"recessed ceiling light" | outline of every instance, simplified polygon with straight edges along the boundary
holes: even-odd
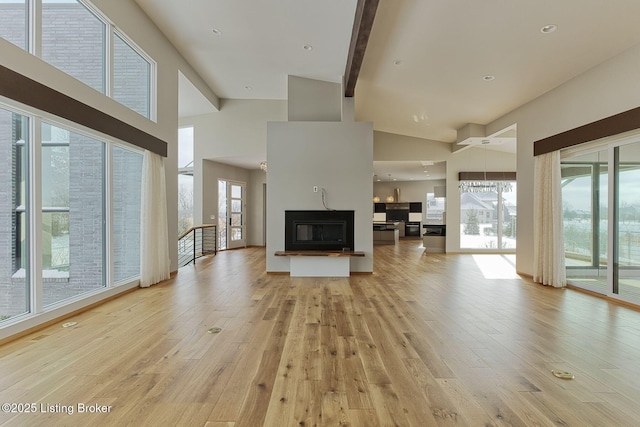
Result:
[[[495,78],[495,76],[491,75],[486,75],[481,78],[485,81],[493,81]]]
[[[252,88],[252,87],[248,85],[244,87],[246,90],[251,90]]]
[[[313,48],[313,46],[308,44],[305,44],[303,47],[304,50],[311,51]]]
[[[211,30],[214,35],[221,35],[222,33],[222,31],[221,30],[217,28],[214,28]]]
[[[553,24],[549,24],[542,27],[540,30],[542,33],[546,34],[555,32],[558,28],[557,25]]]

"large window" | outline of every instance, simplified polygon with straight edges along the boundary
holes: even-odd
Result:
[[[426,219],[428,223],[444,223],[445,221],[446,198],[444,197],[436,197],[434,193],[426,193]]]
[[[460,247],[466,249],[512,251],[516,249],[516,195],[517,186],[516,181],[484,181],[480,182],[470,182],[461,187],[468,190],[460,192]]]
[[[30,240],[28,224],[29,216],[27,158],[30,139],[28,134],[29,124],[29,119],[19,114],[0,108],[0,322],[15,316],[28,312],[30,295],[29,290],[30,271],[28,259]]]
[[[21,114],[7,106],[0,106],[0,223],[0,324],[12,323],[18,315],[32,315],[80,300],[86,296],[117,285],[131,284],[140,276],[140,238],[142,153],[123,144],[102,140],[103,136],[34,115]],[[28,171],[29,165],[34,165],[36,171]]]
[[[85,0],[0,0],[0,36],[22,48],[40,56],[42,59],[100,92],[109,96],[147,118],[155,120],[155,63],[148,56],[113,25],[93,6]],[[30,21],[41,24],[35,27],[29,25]],[[28,19],[32,15],[35,19]],[[33,10],[32,14],[26,12]]]

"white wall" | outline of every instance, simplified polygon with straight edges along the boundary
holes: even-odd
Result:
[[[367,122],[274,122],[268,124],[267,160],[269,167],[267,175],[268,198],[267,203],[267,272],[289,271],[289,257],[275,257],[273,252],[284,249],[284,210],[324,210],[320,192],[314,194],[313,185],[326,189],[326,203],[330,209],[355,211],[355,251],[365,251],[365,258],[351,258],[351,272],[373,272],[373,252],[371,202],[373,166],[373,135],[372,124]]]
[[[194,126],[194,155],[201,159],[217,160],[239,156],[251,156],[257,158],[256,167],[260,161],[266,159],[266,151],[267,121],[287,121],[287,100],[256,100],[222,99],[220,103],[220,111],[182,119],[180,124],[185,126],[190,125]]]
[[[231,161],[239,157],[254,159],[256,169],[261,161],[266,160],[267,121],[285,121],[287,113],[287,102],[282,100],[238,100],[222,99],[220,111],[204,115],[184,118],[180,122],[181,126],[193,126],[194,130],[194,224],[208,223],[211,207],[217,205],[217,195],[212,199],[212,193],[204,186],[202,165],[204,160],[224,162]],[[251,227],[255,224],[256,219],[262,225],[262,216],[255,218],[251,209],[250,213]],[[250,244],[259,244],[252,236]]]
[[[517,150],[518,218],[516,264],[517,271],[529,275],[533,274],[533,171],[534,167],[533,146],[534,141],[640,106],[640,92],[636,89],[640,80],[640,45],[639,45],[588,71],[540,97],[487,125],[487,133],[491,134],[512,124],[517,123],[518,146]]]
[[[309,79],[295,76],[288,76],[288,121],[341,121],[342,99],[342,88],[341,84]],[[313,99],[313,103],[308,101]]]
[[[266,173],[260,170],[252,170],[250,174],[250,181],[248,185],[248,198],[251,208],[248,212],[249,227],[248,234],[248,245],[257,246],[266,246],[265,231],[265,219],[266,201],[265,196],[267,177]]]

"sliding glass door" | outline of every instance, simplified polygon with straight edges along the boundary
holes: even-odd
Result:
[[[616,167],[616,177],[615,182],[617,190],[616,199],[617,199],[616,222],[617,229],[616,236],[616,260],[613,275],[613,293],[626,300],[640,302],[640,168],[640,143],[616,147],[615,159]]]
[[[607,290],[608,241],[607,237],[608,223],[608,151],[604,150],[572,158],[562,163],[562,182],[563,218],[565,234],[565,263],[567,267],[567,278],[570,284],[599,293],[606,294]]]
[[[563,216],[565,239],[565,258],[568,284],[605,295],[640,304],[640,189],[637,184],[640,180],[640,142],[620,142],[601,145],[597,150],[563,158],[562,167],[562,182]]]

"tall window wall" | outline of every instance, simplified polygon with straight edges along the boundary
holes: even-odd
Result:
[[[624,139],[596,146],[567,151],[563,156],[562,173],[563,216],[565,239],[565,258],[568,284],[635,303],[640,303],[640,192],[638,185],[640,178],[640,137],[634,140]]]
[[[8,106],[0,106],[0,267],[0,325],[19,320],[19,316],[34,315],[80,299],[110,287],[132,282],[139,277],[140,253],[140,205],[142,154],[139,150],[103,139],[101,135],[94,135],[34,114],[20,113]],[[27,170],[32,164],[36,171]],[[28,181],[33,176],[37,181]]]
[[[155,120],[155,63],[139,48],[101,14],[93,5],[83,0],[27,0],[23,1],[11,0],[0,0],[0,37],[1,37],[32,53],[98,91],[109,96],[147,118]],[[29,10],[41,19],[29,20]],[[39,26],[30,27],[29,22],[40,22]]]

